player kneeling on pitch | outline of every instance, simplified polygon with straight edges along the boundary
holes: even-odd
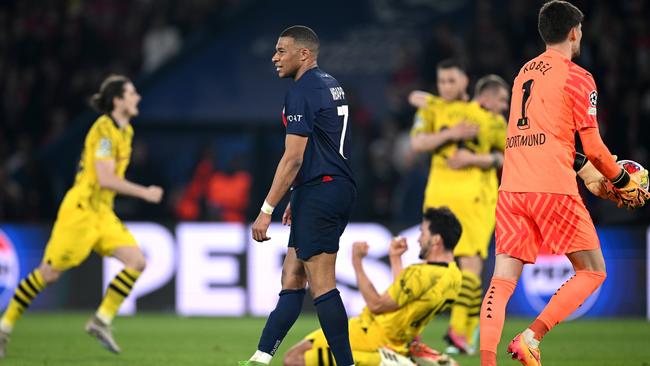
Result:
[[[461,287],[462,275],[453,259],[453,250],[459,239],[462,230],[459,221],[447,207],[426,209],[420,229],[421,233],[419,239],[421,264],[413,264],[402,270],[401,255],[408,249],[405,238],[396,238],[390,243],[389,255],[392,272],[396,278],[384,294],[377,292],[364,270],[362,260],[368,253],[368,243],[356,242],[353,246],[353,265],[357,279],[357,285],[367,305],[359,316],[349,319],[349,335],[356,366],[403,365],[457,365],[450,358],[431,349],[422,343],[414,341],[433,317],[450,306],[457,298]],[[335,365],[322,329],[311,333],[287,352],[284,358],[284,366],[326,366]]]

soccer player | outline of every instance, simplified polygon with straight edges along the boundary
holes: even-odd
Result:
[[[460,290],[462,278],[460,271],[454,261],[453,250],[461,235],[462,229],[458,220],[447,207],[434,209],[430,207],[425,211],[421,225],[419,238],[420,252],[419,256],[423,263],[411,265],[402,270],[401,256],[407,249],[406,239],[397,237],[390,244],[389,255],[392,271],[396,276],[392,284],[383,294],[379,294],[366,274],[361,261],[368,253],[368,244],[364,242],[354,242],[352,262],[357,279],[357,285],[367,305],[359,316],[349,319],[350,339],[356,366],[379,366],[381,361],[379,349],[385,346],[404,356],[409,356],[413,350],[412,342],[432,319],[456,300]],[[321,329],[311,333],[289,350],[284,359],[284,366],[332,366],[330,349]]]
[[[241,361],[240,365],[267,365],[300,313],[308,281],[320,322],[337,364],[343,366],[354,365],[349,342],[347,316],[339,292],[336,288],[335,266],[340,237],[346,227],[356,193],[356,189],[350,164],[351,140],[348,117],[349,111],[344,91],[336,79],[318,68],[319,39],[312,29],[304,26],[291,26],[280,34],[272,60],[280,77],[295,80],[285,97],[283,121],[286,128],[285,151],[278,165],[270,190],[252,227],[253,239],[260,242],[268,240],[267,232],[274,208],[291,186],[291,199],[281,220],[291,227],[288,252],[283,263],[282,287],[276,307],[267,320],[256,351],[249,361]]]
[[[579,170],[586,161],[576,154],[574,136],[577,131],[582,143],[586,157],[601,174],[611,181],[612,191],[625,205],[632,208],[642,206],[649,197],[616,161],[600,138],[596,117],[597,93],[595,83],[591,74],[571,61],[580,51],[582,12],[568,2],[553,0],[543,5],[539,11],[538,30],[546,46],[545,52],[524,64],[514,81],[502,179],[496,210],[496,266],[481,309],[480,342],[481,366],[496,365],[496,353],[505,319],[505,308],[520,276],[524,263],[535,263],[539,248],[543,244],[555,254],[565,254],[572,263],[575,273],[554,295],[545,308],[527,329],[515,336],[507,350],[524,365],[541,365],[539,345],[546,333],[572,313],[602,284],[606,277],[605,264],[594,225],[578,193],[575,170]]]
[[[119,75],[111,75],[102,82],[99,92],[92,96],[91,104],[101,115],[93,124],[86,137],[74,184],[63,199],[41,264],[19,283],[14,295],[0,322],[0,356],[4,357],[8,340],[16,322],[38,294],[60,277],[63,272],[82,263],[92,251],[104,256],[111,256],[121,261],[125,267],[112,281],[106,291],[105,296],[96,313],[85,325],[85,330],[111,352],[120,353],[120,348],[113,338],[110,325],[124,299],[128,296],[134,284],[145,267],[146,261],[134,238],[113,211],[113,199],[117,193],[135,197],[154,203],[160,202],[164,191],[158,186],[143,186],[128,181],[124,177],[130,159],[133,130],[130,120],[138,115],[138,104],[141,98],[130,79]]]
[[[409,97],[412,103],[422,106],[422,100],[427,104],[418,110],[412,133],[412,145],[415,150],[433,152],[432,162],[425,194],[424,207],[448,206],[462,223],[464,230],[459,242],[454,251],[463,274],[463,284],[459,298],[452,307],[449,327],[445,338],[450,346],[446,352],[475,353],[474,335],[479,322],[479,315],[482,296],[481,272],[495,224],[494,214],[498,186],[496,170],[502,164],[506,124],[502,114],[508,107],[509,88],[503,79],[495,75],[484,76],[477,83],[474,101],[468,103],[463,100],[466,82],[452,82],[452,80],[465,80],[464,73],[459,65],[445,61],[438,66],[438,86],[440,97],[418,92],[422,98]]]

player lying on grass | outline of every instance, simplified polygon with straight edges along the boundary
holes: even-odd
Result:
[[[357,285],[367,305],[359,316],[349,319],[350,342],[356,366],[377,366],[383,363],[380,349],[387,347],[402,356],[409,356],[417,361],[426,353],[430,362],[418,364],[439,365],[450,364],[448,356],[438,354],[423,344],[414,341],[433,317],[450,306],[457,299],[461,286],[462,276],[453,258],[453,250],[461,234],[461,225],[453,213],[447,208],[427,208],[422,221],[419,241],[422,263],[411,265],[402,270],[401,256],[407,249],[406,239],[396,238],[390,244],[389,255],[392,272],[395,276],[395,280],[383,295],[377,292],[364,270],[362,260],[368,253],[368,244],[364,242],[353,243],[353,265],[357,279]],[[284,356],[284,366],[328,366],[334,364],[323,331],[320,329],[313,332],[291,348]],[[437,357],[439,362],[435,363]]]

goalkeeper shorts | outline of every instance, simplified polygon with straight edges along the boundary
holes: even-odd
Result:
[[[584,250],[591,250],[599,248],[600,244],[592,220],[580,196],[550,193],[530,192],[513,192],[499,191],[496,212],[496,254],[505,254],[519,259],[527,263],[534,263],[540,251],[561,255]]]

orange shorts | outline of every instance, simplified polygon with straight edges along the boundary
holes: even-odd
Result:
[[[513,192],[499,191],[496,212],[496,254],[505,254],[519,259],[527,263],[534,263],[542,245],[549,252],[553,254],[564,254],[584,250],[598,249],[600,246],[596,231],[590,216],[580,197],[569,195],[549,193],[527,192]]]

